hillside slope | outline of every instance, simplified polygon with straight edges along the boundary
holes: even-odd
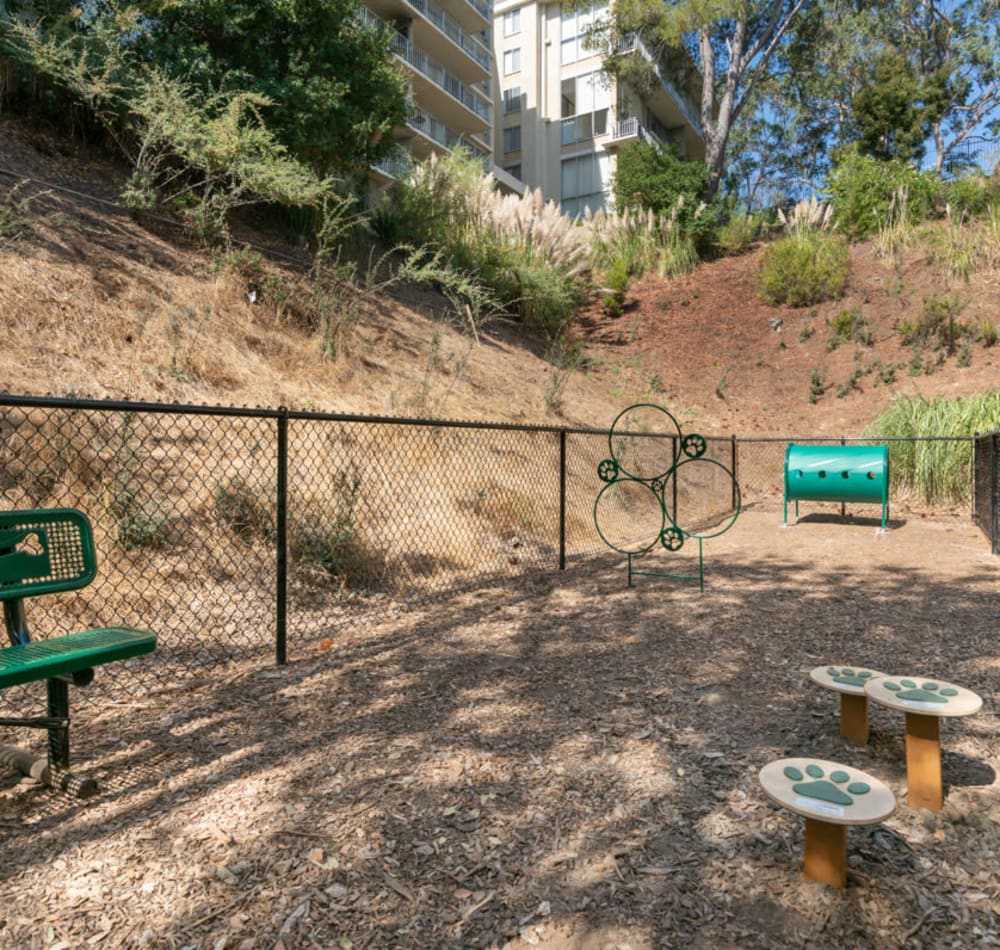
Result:
[[[496,321],[475,338],[456,319],[445,316],[443,297],[413,288],[395,288],[409,303],[379,292],[341,302],[349,326],[336,359],[325,358],[318,329],[302,303],[308,290],[301,267],[270,257],[261,271],[187,242],[176,228],[141,223],[84,195],[113,201],[123,172],[47,128],[0,116],[0,253],[0,322],[6,339],[0,359],[0,388],[10,392],[274,406],[412,416],[602,426],[633,401],[655,401],[705,432],[750,435],[857,434],[896,394],[965,395],[1000,386],[1000,347],[971,346],[967,367],[956,355],[929,350],[918,357],[900,342],[899,326],[919,320],[926,299],[944,291],[943,279],[926,252],[914,251],[897,265],[879,259],[870,245],[855,246],[849,291],[844,300],[803,309],[765,306],[753,292],[760,251],[710,262],[680,279],[646,278],[631,288],[622,317],[609,318],[597,303],[580,315],[572,332],[584,347],[580,370],[560,371],[544,358],[545,346],[527,341],[511,326]],[[1000,276],[992,272],[948,289],[966,302],[961,321],[976,325],[1000,315]],[[849,343],[830,350],[828,322],[845,310],[855,310],[870,324],[870,345]],[[303,249],[278,244],[274,250],[303,257]],[[262,235],[246,229],[239,236],[262,242]]]

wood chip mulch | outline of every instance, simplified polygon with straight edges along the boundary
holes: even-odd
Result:
[[[904,518],[882,537],[866,522],[809,521],[782,530],[779,512],[751,510],[730,533],[705,545],[706,590],[677,579],[642,577],[629,589],[621,562],[605,556],[554,574],[473,589],[420,610],[403,603],[320,643],[291,645],[292,662],[281,668],[246,661],[216,676],[80,715],[74,729],[74,768],[100,780],[100,794],[84,802],[8,774],[0,796],[0,945],[7,947],[285,948],[488,947],[614,948],[691,947],[984,947],[1000,945],[1000,732],[994,699],[1000,692],[1000,562],[968,521]],[[839,736],[836,696],[810,683],[807,670],[821,663],[853,664],[956,681],[985,697],[981,713],[941,726],[946,800],[940,813],[907,806],[902,717],[874,706],[869,746],[855,749]],[[848,887],[842,892],[801,879],[803,821],[766,800],[756,778],[762,764],[785,755],[815,755],[867,770],[891,786],[899,805],[886,823],[850,830]],[[690,566],[688,550],[659,567]]]

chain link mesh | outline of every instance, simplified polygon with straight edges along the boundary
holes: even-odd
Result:
[[[290,656],[301,655],[320,637],[335,641],[338,629],[379,620],[387,610],[449,596],[457,587],[558,569],[562,563],[610,553],[600,531],[629,543],[661,528],[625,488],[597,506],[603,484],[597,468],[616,451],[611,432],[335,416],[268,410],[230,410],[2,396],[0,403],[0,505],[7,509],[66,506],[83,509],[93,524],[99,565],[98,578],[82,591],[39,598],[26,606],[33,637],[44,638],[90,627],[121,625],[153,630],[158,636],[157,654],[101,670],[101,688],[83,692],[81,698],[127,696],[244,658],[282,655],[280,632],[286,628]],[[781,504],[785,441],[705,437],[705,455],[689,459],[674,440],[634,435],[631,453],[679,460],[662,488],[669,515],[684,531],[709,535],[740,504]],[[995,518],[997,486],[980,486],[995,439],[976,453],[976,499],[993,499],[978,524]],[[288,587],[280,585],[280,525],[284,524]],[[282,519],[279,496],[283,462],[288,494]],[[6,691],[5,705],[17,704],[20,687]],[[282,431],[287,432],[287,458],[280,458]]]
[[[991,541],[991,550],[993,554],[1000,554],[1000,475],[1000,431],[977,436],[975,440],[973,470],[973,519]]]

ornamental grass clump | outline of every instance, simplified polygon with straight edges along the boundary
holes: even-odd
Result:
[[[967,398],[948,399],[941,397],[929,399],[919,396],[898,399],[866,428],[864,435],[873,439],[898,439],[911,440],[923,437],[954,436],[956,441],[903,441],[890,443],[890,472],[893,492],[909,493],[928,503],[967,503],[970,493],[971,438],[975,433],[1000,430],[1000,389]]]

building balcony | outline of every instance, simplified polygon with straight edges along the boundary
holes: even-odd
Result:
[[[666,144],[666,138],[646,127],[635,116],[618,120],[612,124],[610,141],[605,144],[607,148],[615,148],[641,141],[651,144],[661,145]]]
[[[442,122],[419,107],[411,104],[405,130],[401,135],[411,137],[414,132],[419,138],[411,142],[411,151],[420,158],[428,157],[432,153],[440,153],[462,146],[468,149],[475,158],[490,154],[490,150],[482,145],[489,145],[488,132],[484,132],[474,138],[450,128]]]
[[[489,78],[492,71],[492,53],[479,37],[467,31],[457,19],[432,0],[366,0],[367,7],[384,20],[407,21],[410,38],[416,46],[443,62],[448,62],[461,80],[473,82]]]
[[[424,102],[447,123],[474,131],[483,131],[492,125],[492,104],[486,96],[458,77],[403,36],[396,34],[392,38],[392,51],[414,71],[412,79],[416,99]]]
[[[617,52],[621,55],[637,54],[642,56],[651,67],[661,87],[653,93],[648,104],[650,108],[667,127],[676,126],[682,123],[690,127],[700,142],[704,143],[704,135],[696,105],[685,92],[681,92],[668,76],[663,63],[653,57],[640,38],[635,34],[631,34],[620,41]]]
[[[376,179],[385,182],[402,181],[408,178],[412,169],[412,161],[406,153],[401,151],[393,155],[383,158],[372,166],[372,171]]]

